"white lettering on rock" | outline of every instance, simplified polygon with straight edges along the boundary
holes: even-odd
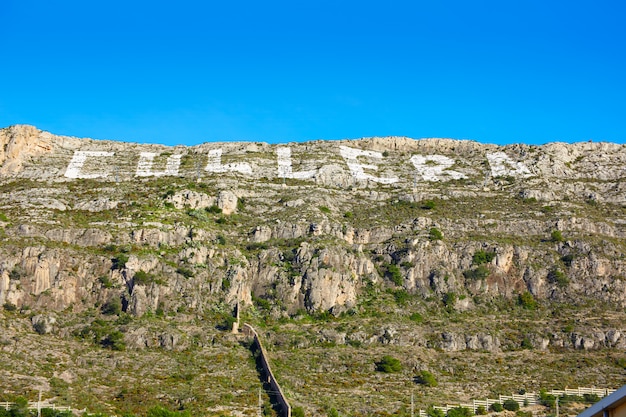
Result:
[[[176,176],[178,173],[182,155],[172,155],[167,158],[166,163],[165,170],[157,172],[153,171],[154,158],[159,155],[158,153],[144,152],[140,152],[140,159],[137,166],[136,176],[141,177],[146,177],[153,176],[157,177],[164,176]]]
[[[252,174],[252,169],[248,163],[231,163],[222,165],[221,162],[222,148],[218,149],[210,150],[208,156],[208,162],[205,171],[209,172],[220,173],[231,171],[232,172],[239,172],[245,174]]]
[[[68,178],[79,179],[105,178],[109,175],[105,173],[95,173],[87,174],[81,172],[85,163],[89,157],[93,158],[110,157],[114,155],[114,152],[98,151],[75,151],[73,156],[69,164],[64,175]]]
[[[291,156],[291,147],[281,147],[276,150],[277,154],[278,172],[279,177],[285,178],[302,179],[306,179],[314,177],[316,173],[316,170],[303,171],[299,172],[293,172]]]
[[[454,165],[455,161],[452,159],[443,155],[413,155],[410,159],[416,170],[417,174],[421,176],[423,180],[432,182],[441,181],[446,181],[450,179],[460,179],[467,178],[466,175],[457,171],[446,169]]]
[[[510,176],[519,177],[529,177],[533,175],[527,166],[521,162],[516,162],[503,152],[498,152],[494,153],[487,153],[486,156],[491,168],[491,173],[492,177]]]
[[[354,178],[362,180],[371,180],[375,182],[386,184],[394,183],[398,181],[398,177],[375,177],[364,172],[364,169],[376,170],[379,168],[375,165],[367,164],[363,164],[358,161],[357,157],[365,157],[378,160],[382,159],[382,153],[375,151],[368,151],[346,147],[347,146],[340,146],[340,153],[346,162]]]

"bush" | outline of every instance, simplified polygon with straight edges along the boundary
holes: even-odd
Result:
[[[353,218],[354,215],[353,214],[351,211],[348,211],[344,213],[344,218],[348,219]]]
[[[571,267],[575,257],[573,254],[567,254],[569,255],[564,255],[561,259],[561,260],[567,267]]]
[[[384,355],[380,361],[376,363],[377,370],[381,372],[389,373],[393,373],[401,371],[402,366],[399,360],[388,355]]]
[[[487,411],[484,406],[480,405],[482,406],[478,406],[476,411],[476,415],[486,415],[487,413]]]
[[[177,273],[185,277],[186,278],[191,278],[195,275],[193,271],[187,268],[181,267],[180,267],[176,269],[176,273]]]
[[[117,270],[119,270],[123,269],[128,261],[129,257],[126,253],[121,253],[116,256],[116,257],[112,259],[112,269]]]
[[[121,301],[119,298],[114,298],[108,301],[103,305],[101,310],[103,314],[108,315],[117,315],[121,314],[122,310],[122,306]]]
[[[385,268],[386,270],[385,276],[386,276],[397,286],[402,286],[403,282],[403,278],[401,274],[400,270],[398,266],[394,264],[386,264]]]
[[[454,307],[456,303],[458,298],[455,292],[447,292],[444,296],[442,301],[446,307]]]
[[[518,304],[522,306],[524,308],[529,310],[533,310],[537,307],[537,303],[534,297],[530,292],[526,291],[518,296]]]
[[[304,410],[303,408],[299,406],[296,406],[292,408],[292,417],[304,417],[305,415]]]
[[[426,370],[422,370],[414,379],[415,382],[429,387],[435,387],[439,384],[438,383],[434,375],[430,372]]]
[[[445,415],[443,411],[439,409],[435,408],[432,405],[427,408],[426,413],[428,417],[445,417]]]
[[[432,241],[441,240],[443,239],[443,235],[441,231],[439,229],[432,227],[429,231],[429,239]]]
[[[474,254],[472,258],[472,264],[477,266],[482,264],[489,263],[493,260],[495,256],[495,252],[488,252],[481,250],[480,250],[475,253]]]
[[[103,288],[108,289],[113,288],[114,286],[114,284],[113,284],[108,276],[103,275],[99,277],[98,280],[103,287]]]
[[[503,402],[503,408],[509,411],[518,411],[520,407],[518,402],[513,399],[508,399]]]
[[[541,389],[539,394],[540,400],[540,404],[545,406],[551,408],[555,407],[556,399],[555,395],[548,394],[545,390]]]
[[[476,268],[469,270],[464,271],[463,274],[466,279],[474,280],[475,281],[482,280],[486,279],[489,275],[490,271],[485,265],[481,265]]]
[[[152,274],[150,274],[142,270],[138,270],[133,277],[133,284],[136,285],[147,285],[156,282],[156,277]]]
[[[320,206],[319,209],[322,213],[329,214],[331,213],[331,211],[328,207],[324,206]]]
[[[125,350],[126,345],[125,345],[123,333],[119,331],[114,331],[107,335],[106,337],[101,343],[103,347],[113,349],[111,350],[121,351]]]
[[[457,407],[450,409],[447,413],[447,417],[470,417],[474,414],[473,413],[469,408],[465,407]]]
[[[416,312],[414,313],[412,313],[409,317],[410,320],[418,324],[423,322],[423,317],[420,313]]]
[[[564,240],[564,239],[561,232],[557,230],[555,230],[551,232],[551,241],[554,242],[563,242]]]
[[[498,402],[491,404],[489,408],[493,411],[496,412],[502,412],[504,408],[503,409],[503,405]]]
[[[430,210],[435,208],[436,207],[436,203],[432,200],[426,200],[422,202],[421,208],[426,210]]]
[[[216,214],[221,214],[223,210],[216,205],[212,205],[212,206],[205,208],[205,209],[207,213]]]
[[[12,312],[17,310],[17,306],[8,301],[6,302],[5,302],[3,306],[4,310],[9,311],[7,312]]]
[[[559,286],[562,287],[566,286],[569,282],[569,280],[565,274],[559,269],[555,267],[548,274],[548,280],[553,283],[555,283]]]
[[[146,416],[149,417],[192,417],[188,411],[171,411],[160,406],[156,406],[150,409],[149,409]]]

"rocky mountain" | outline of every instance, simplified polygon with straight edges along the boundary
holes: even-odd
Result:
[[[0,305],[4,305],[5,345],[9,350],[10,334],[39,333],[62,341],[89,340],[111,348],[112,332],[128,351],[158,349],[182,352],[211,344],[187,328],[201,318],[212,329],[231,317],[238,302],[247,321],[275,327],[265,336],[288,364],[288,348],[317,349],[322,344],[379,351],[386,346],[430,352],[488,352],[501,355],[527,348],[537,352],[599,352],[610,369],[603,380],[585,375],[582,380],[599,385],[626,379],[619,357],[626,349],[626,145],[595,143],[496,146],[457,140],[392,137],[270,145],[263,143],[207,143],[193,147],[150,145],[57,136],[30,126],[17,125],[0,130]],[[552,379],[534,376],[525,381],[538,387]],[[297,391],[298,381],[291,381],[285,364],[288,390]],[[317,409],[303,397],[297,397],[311,413]],[[28,320],[31,328],[17,326],[12,320]],[[425,366],[419,360],[411,360],[412,371]],[[453,372],[433,364],[441,374]],[[162,323],[146,325],[147,318]]]

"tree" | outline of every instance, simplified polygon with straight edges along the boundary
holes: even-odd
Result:
[[[520,407],[518,402],[513,399],[508,399],[503,402],[503,408],[509,411],[518,411]]]
[[[559,230],[555,230],[551,232],[551,241],[554,242],[563,242],[564,240],[564,239],[561,232]]]
[[[432,227],[429,231],[429,239],[432,241],[441,240],[443,239],[443,235],[441,231],[439,229]]]
[[[465,407],[457,407],[450,409],[447,413],[447,417],[470,417],[474,414],[473,413],[469,408]]]
[[[503,407],[501,403],[497,402],[492,404],[491,404],[489,408],[493,411],[496,412],[501,412],[503,411]]]
[[[445,417],[445,415],[443,411],[441,409],[435,408],[432,405],[428,407],[426,411],[428,417]]]
[[[429,387],[435,387],[439,384],[438,383],[434,375],[430,372],[426,370],[422,370],[414,379],[415,382]]]
[[[402,366],[399,360],[388,355],[384,355],[380,361],[376,363],[377,369],[378,371],[388,373],[393,373],[401,371]]]

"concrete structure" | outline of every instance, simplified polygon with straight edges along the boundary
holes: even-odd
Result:
[[[607,396],[578,415],[577,417],[626,417],[626,384],[618,390]]]

